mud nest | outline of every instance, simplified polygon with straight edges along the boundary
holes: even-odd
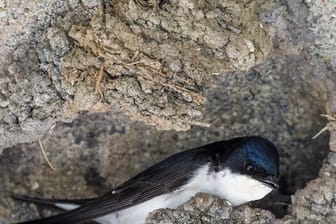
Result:
[[[156,1],[140,1],[118,1],[110,7],[101,8],[97,16],[93,18],[89,24],[84,26],[73,25],[68,35],[75,41],[76,45],[70,53],[64,56],[62,61],[63,89],[73,98],[66,107],[66,111],[70,114],[85,110],[104,111],[112,107],[119,108],[135,120],[154,125],[160,130],[188,130],[191,124],[208,126],[208,124],[200,122],[205,101],[204,90],[210,86],[213,75],[233,70],[246,70],[264,61],[271,49],[271,38],[258,20],[257,13],[260,9],[258,4],[247,1],[222,1],[218,2],[188,1],[173,1],[158,8]]]

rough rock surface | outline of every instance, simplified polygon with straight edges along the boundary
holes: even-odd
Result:
[[[232,210],[232,207],[224,201],[216,197],[202,193],[199,193],[185,203],[174,209],[160,209],[150,213],[146,221],[146,224],[171,224],[175,223],[192,224],[196,223],[211,224],[227,224],[232,223],[243,224],[258,223],[263,224],[270,223],[274,223],[275,218],[270,211],[258,209],[253,209],[248,206],[242,206],[236,209]]]
[[[1,7],[0,14],[0,40],[2,48],[0,54],[0,150],[6,147],[19,143],[38,139],[44,134],[58,121],[63,120],[63,109],[64,99],[61,95],[60,81],[61,77],[58,71],[58,76],[54,76],[56,70],[60,61],[60,56],[70,50],[71,45],[65,31],[74,23],[86,22],[97,9],[93,8],[92,4],[85,5],[85,0],[80,5],[80,1],[64,1],[50,0],[38,3],[34,1],[4,0]]]
[[[119,1],[102,11],[90,22],[89,26],[73,26],[69,32],[69,36],[75,40],[79,47],[73,49],[71,53],[65,56],[62,64],[64,79],[63,85],[64,91],[73,96],[73,100],[69,106],[71,112],[89,110],[100,101],[99,108],[105,110],[111,105],[118,107],[132,118],[155,126],[160,130],[188,130],[191,124],[197,124],[202,116],[203,107],[205,102],[204,89],[209,86],[213,75],[232,70],[246,70],[264,61],[271,50],[271,39],[267,32],[260,24],[256,14],[262,10],[261,1],[250,2],[246,1],[194,1],[186,0],[170,1],[161,7],[155,6],[156,1],[140,1]],[[91,102],[87,102],[87,97],[82,96],[91,94]],[[100,92],[100,96],[95,97],[95,93]]]
[[[4,1],[0,14],[1,42],[5,44],[0,56],[0,148],[8,147],[17,143],[26,142],[40,137],[58,121],[72,119],[81,111],[105,111],[112,107],[121,109],[133,119],[156,125],[157,129],[169,129],[184,130],[189,129],[191,124],[200,124],[205,100],[204,89],[209,86],[213,75],[230,70],[246,70],[264,61],[271,50],[271,37],[261,25],[257,16],[265,7],[258,7],[264,1],[225,1],[221,3],[189,0],[183,1],[172,1],[159,8],[154,1],[87,1],[71,0],[65,1],[45,0],[40,3],[16,1]]]
[[[160,223],[158,224],[171,223],[178,223],[176,222],[185,223],[226,223],[230,216],[232,209],[230,205],[224,201],[216,197],[209,197],[209,195],[203,193],[199,193],[185,203],[181,205],[176,209],[160,209],[153,212],[148,216],[146,223],[149,224]]]
[[[308,183],[305,189],[297,191],[292,200],[292,205],[291,212],[294,217],[301,223],[336,223],[336,207],[335,203],[336,195],[335,188],[336,190],[336,153],[330,152],[328,157],[321,169],[319,177],[312,181]]]
[[[33,205],[24,205],[11,200],[9,196],[12,192],[39,196],[74,198],[89,197],[101,194],[145,168],[170,154],[214,141],[236,136],[256,134],[267,137],[278,146],[281,156],[281,188],[279,192],[260,202],[250,204],[273,212],[247,206],[231,210],[224,202],[211,196],[200,195],[175,210],[161,210],[153,213],[147,222],[154,223],[159,220],[164,224],[178,219],[180,223],[194,220],[243,223],[335,223],[335,155],[331,152],[321,169],[322,160],[328,155],[328,142],[331,150],[336,151],[336,125],[335,121],[336,103],[336,88],[334,38],[335,21],[333,11],[334,1],[266,1],[220,1],[168,1],[159,8],[156,1],[104,1],[72,0],[64,1],[44,0],[37,3],[30,1],[12,0],[0,2],[0,42],[5,43],[0,55],[0,148],[6,148],[0,156],[0,223],[10,223],[50,214],[49,210],[42,212]],[[163,76],[161,84],[170,84],[160,92],[158,85],[149,85],[148,73],[155,72],[173,72],[171,77]],[[207,92],[202,88],[192,88],[187,90],[207,100],[196,101],[183,91],[172,91],[171,86],[188,86],[198,87],[209,86]],[[199,32],[191,33],[186,31],[202,31],[202,26],[224,39],[191,39]],[[48,157],[56,170],[49,168],[41,152],[37,139],[41,139]],[[158,97],[146,105],[152,94],[172,96],[164,100],[161,109],[151,106],[160,104]],[[174,11],[180,13],[175,25],[157,23],[169,18]],[[111,55],[101,49],[112,43],[110,38],[116,42],[113,46],[119,55]],[[190,124],[192,128],[186,132],[158,131],[156,127],[163,128],[187,129]],[[174,56],[176,50],[182,50],[178,42],[186,43],[193,57],[189,56],[186,50]],[[331,132],[330,140],[325,133],[314,139],[310,139],[325,126]],[[181,66],[181,62],[192,65],[201,63],[202,70],[193,71],[193,66]],[[133,121],[123,113],[128,112],[133,119],[159,125],[150,127],[141,122]],[[213,46],[222,42],[231,43],[220,50]],[[172,101],[176,103],[173,113],[167,112]],[[177,71],[181,71],[181,83],[175,82]],[[81,113],[73,120],[77,113],[88,109],[93,114]],[[113,106],[120,109],[100,113]],[[252,40],[253,44],[241,39],[241,35]],[[189,74],[208,74],[197,78]],[[128,37],[124,30],[131,30],[133,34]],[[192,124],[210,124],[209,128]],[[207,52],[197,51],[198,44]],[[214,79],[210,81],[211,73],[217,73]],[[212,7],[229,3],[228,7]],[[189,19],[198,23],[193,25],[188,23]],[[196,112],[191,115],[184,112],[192,110]],[[113,25],[117,32],[104,24]],[[54,127],[55,122],[65,120],[69,123],[60,122]],[[202,107],[206,107],[200,121]],[[177,32],[184,35],[183,42]],[[140,75],[127,75],[130,71]],[[328,114],[326,120],[320,114]],[[221,217],[217,215],[220,211],[224,212]],[[117,66],[121,72],[113,71]],[[32,142],[27,144],[16,144],[21,142]],[[165,50],[164,54],[155,48]]]

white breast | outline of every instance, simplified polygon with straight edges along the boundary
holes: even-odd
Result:
[[[202,192],[212,194],[224,199],[231,203],[234,207],[251,201],[258,200],[262,198],[272,191],[272,189],[257,181],[245,175],[235,174],[228,169],[224,169],[223,171],[215,173],[209,172],[209,166],[204,166],[197,171],[195,175],[188,184],[172,193],[158,196],[152,199],[137,205],[102,217],[94,220],[102,224],[143,224],[149,212],[153,211],[160,208],[175,208],[188,200],[198,192]],[[65,208],[64,205],[59,207]],[[66,208],[72,207],[71,205]]]
[[[225,169],[217,173],[212,173],[207,176],[207,181],[203,181],[202,192],[203,192],[215,195],[230,202],[232,206],[238,206],[245,203],[261,199],[271,192],[273,189],[256,180],[246,175],[232,173],[229,169]]]

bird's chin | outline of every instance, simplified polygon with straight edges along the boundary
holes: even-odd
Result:
[[[265,179],[259,179],[259,181],[268,187],[269,187],[274,190],[278,190],[279,188],[278,180],[277,180],[274,178],[267,178]]]

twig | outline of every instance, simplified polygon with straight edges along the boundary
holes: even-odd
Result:
[[[321,117],[323,117],[327,118],[329,122],[334,122],[336,121],[335,115],[323,114],[321,114]],[[314,139],[316,138],[324,132],[328,130],[329,130],[329,123],[326,126],[320,130],[316,135],[311,138]]]
[[[327,124],[325,127],[320,130],[317,134],[312,137],[312,139],[315,139],[324,132],[328,130],[329,130],[329,128]]]
[[[44,157],[44,158],[49,166],[52,170],[56,170],[55,169],[51,163],[48,159],[46,154],[42,143],[40,139],[37,141],[39,142],[40,148]]]
[[[204,127],[208,128],[209,126],[210,128],[211,124],[206,122],[196,121],[187,121],[186,123],[193,125]]]
[[[100,67],[100,68],[96,82],[95,89],[95,93],[97,94],[99,92],[101,96],[102,97],[103,97],[102,92],[100,86],[100,84],[103,78],[104,72],[104,65],[103,63]]]

